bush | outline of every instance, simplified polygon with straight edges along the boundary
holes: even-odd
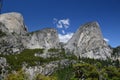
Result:
[[[58,79],[56,80],[70,80],[71,76],[74,74],[73,71],[73,67],[71,66],[67,66],[69,67],[65,67],[64,69],[59,68],[53,75],[54,76]]]
[[[47,51],[49,52],[59,52],[59,49],[52,48]]]
[[[6,35],[6,33],[1,31],[0,29],[0,37],[2,37]]]
[[[40,74],[38,75],[37,76],[35,80],[57,80],[57,78],[53,76],[45,76]]]
[[[19,71],[18,71],[15,73],[8,74],[7,78],[4,80],[27,80],[27,78],[22,70],[21,70]]]

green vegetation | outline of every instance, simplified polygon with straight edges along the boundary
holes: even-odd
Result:
[[[59,80],[54,76],[45,76],[40,74],[38,75],[37,76],[35,80]]]
[[[0,30],[0,37],[2,37],[6,35],[3,31]]]
[[[1,55],[0,53],[0,57],[5,57],[10,66],[11,66],[10,71],[12,70],[16,70],[17,71],[16,74],[10,73],[6,79],[7,80],[28,80],[28,76],[26,75],[25,75],[24,71],[21,70],[23,64],[26,63],[28,67],[29,66],[32,66],[39,65],[39,61],[41,66],[42,64],[47,63],[48,63],[52,61],[60,60],[65,59],[76,60],[77,62],[76,64],[72,64],[69,66],[63,66],[59,65],[59,68],[53,74],[49,76],[41,75],[42,74],[36,75],[36,76],[34,80],[83,80],[81,79],[90,80],[120,80],[120,62],[117,60],[113,61],[109,59],[107,60],[101,60],[85,58],[81,58],[77,59],[76,56],[72,55],[73,54],[67,55],[66,54],[64,49],[61,50],[57,49],[49,49],[48,52],[57,52],[55,53],[60,55],[57,57],[52,57],[44,59],[45,58],[34,56],[36,52],[38,54],[42,54],[44,53],[44,49],[27,49],[25,50],[19,54],[13,55]]]
[[[34,62],[38,61],[42,61],[44,59],[37,57],[36,57],[33,55],[37,52],[41,52],[44,50],[42,49],[37,49],[31,50],[27,49],[25,50],[19,54],[13,55],[0,55],[0,57],[4,57],[8,60],[7,61],[11,67],[11,69],[18,70],[22,68],[22,64],[25,63],[26,63],[30,66],[34,66],[36,63]]]
[[[61,49],[61,52],[58,54],[61,54],[63,58],[71,60],[78,60],[76,56],[75,55],[70,53],[70,54],[67,55],[64,49]]]
[[[115,48],[113,48],[113,51],[112,56],[116,57],[120,56],[119,51],[120,53],[120,46],[119,46]]]
[[[11,68],[10,67],[10,71],[13,70],[20,70],[21,69],[23,64],[27,64],[27,66],[35,66],[39,64],[39,62],[41,66],[42,64],[47,63],[53,61],[64,59],[77,59],[76,56],[67,56],[66,57],[65,52],[66,51],[62,50],[59,52],[59,51],[59,49],[49,49],[48,52],[58,52],[58,53],[55,53],[59,55],[58,57],[53,57],[53,56],[49,58],[43,59],[45,58],[35,56],[35,53],[39,54],[43,54],[44,53],[44,49],[27,49],[23,51],[19,54],[11,55],[4,55],[0,54],[0,57],[4,57],[8,60],[7,61],[9,64]]]
[[[74,67],[75,73],[73,77],[72,76],[72,80],[75,80],[85,78],[87,80],[120,80],[120,68],[117,68],[113,66],[111,66],[105,67],[107,66],[102,67],[100,66],[102,64],[100,63],[98,63],[96,64],[100,64],[99,66],[96,65],[92,65],[87,63],[80,63],[82,64],[79,63],[77,64],[75,64]]]
[[[5,80],[28,80],[28,78],[25,74],[24,71],[21,70],[17,71],[17,72],[13,74],[12,72],[12,74],[8,74],[8,75]]]
[[[51,61],[54,61],[60,59],[58,58],[49,58],[45,59],[41,57],[34,56],[36,52],[37,54],[39,54],[37,53],[42,54],[44,49],[27,49],[25,50],[19,54],[13,55],[1,55],[0,53],[0,57],[4,57],[8,60],[7,61],[11,67],[11,70],[14,70],[12,69],[16,70],[20,70],[21,69],[23,64],[26,63],[28,67],[29,66],[33,66],[38,65],[38,62],[40,62],[40,64],[47,63]]]
[[[108,60],[109,61],[98,60],[90,59],[86,58],[86,59],[84,58],[77,61],[79,62],[73,65],[68,66],[70,67],[65,67],[64,69],[60,69],[56,72],[54,74],[55,77],[57,77],[57,80],[82,80],[84,78],[86,80],[120,80],[120,67],[118,67],[112,64],[113,63],[115,62],[112,62]]]
[[[41,74],[37,75],[36,76],[34,79],[35,80],[82,80],[84,78],[86,80],[120,80],[120,68],[116,68],[115,66],[111,66],[105,67],[107,66],[102,67],[102,64],[99,62],[98,62],[95,64],[90,64],[85,62],[83,63],[79,63],[72,65],[69,66],[64,68],[59,68],[55,73],[50,76],[46,76]],[[25,75],[24,71],[20,70],[13,74],[9,74],[8,77],[4,80],[28,80],[28,77],[30,76]]]
[[[62,59],[66,59],[73,60],[77,60],[77,57],[76,56],[72,54],[66,55],[65,50],[63,49],[58,49],[52,48],[47,51],[49,52],[54,52],[58,54],[60,56],[57,58]]]
[[[73,69],[72,65],[69,66],[62,69],[60,68],[52,75],[54,76],[58,79],[56,80],[70,80],[70,79],[73,74]]]
[[[24,71],[20,70],[15,73],[8,74],[8,76],[4,79],[7,80],[29,80],[29,76],[24,73]],[[35,77],[34,78],[33,80],[56,80],[58,79],[54,76],[45,76],[41,74],[39,74]]]
[[[49,52],[59,52],[59,49],[52,48],[47,51]]]

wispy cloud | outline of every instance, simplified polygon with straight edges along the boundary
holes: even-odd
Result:
[[[70,19],[69,18],[58,20],[56,17],[55,19],[54,17],[53,22],[61,33],[59,33],[59,36],[60,42],[66,43],[73,35],[73,33],[68,31],[67,31],[70,26]]]
[[[62,30],[62,33],[65,34],[65,30]]]
[[[70,24],[70,20],[68,18],[66,19],[59,20],[55,18],[52,20],[54,20],[54,24],[56,24],[57,28],[65,28],[65,29],[69,28]]]
[[[73,35],[73,33],[68,33],[64,35],[60,34],[59,35],[60,42],[66,43]]]
[[[109,42],[109,39],[105,38],[103,39],[107,42]]]

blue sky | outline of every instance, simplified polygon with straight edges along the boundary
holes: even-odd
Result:
[[[98,21],[104,37],[110,41],[108,42],[111,46],[115,47],[119,45],[120,45],[120,0],[2,0],[4,1],[2,11],[2,13],[11,12],[19,12],[24,16],[25,24],[27,25],[28,29],[30,32],[33,31],[48,27],[56,28],[58,31],[60,35],[59,36],[63,38],[70,37],[80,26],[81,25],[87,22],[94,21]],[[62,28],[59,27],[62,26]]]

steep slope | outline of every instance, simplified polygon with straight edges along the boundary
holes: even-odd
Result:
[[[107,44],[104,40],[101,33],[99,26],[100,25],[96,22],[91,22],[87,23],[81,26],[73,36],[68,42],[66,46],[65,47],[66,50],[72,52],[78,57],[85,57],[97,59],[106,59],[111,57],[111,53],[112,53],[111,49],[109,48]]]

